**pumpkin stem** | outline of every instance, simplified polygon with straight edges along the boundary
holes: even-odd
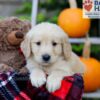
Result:
[[[70,8],[77,8],[77,5],[76,0],[69,0]]]
[[[83,57],[87,59],[90,57],[91,49],[91,44],[88,34],[86,35],[86,39],[83,50]]]

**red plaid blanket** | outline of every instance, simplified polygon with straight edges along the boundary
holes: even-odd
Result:
[[[61,88],[53,93],[50,93],[46,90],[45,85],[39,88],[36,88],[31,85],[28,74],[26,75],[21,75],[15,72],[7,72],[6,74],[2,73],[0,73],[0,100],[80,100],[82,96],[83,90],[83,81],[82,77],[78,74],[72,75],[74,76],[66,77],[64,78],[62,82]]]

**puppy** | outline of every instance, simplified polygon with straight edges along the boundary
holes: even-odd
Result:
[[[26,58],[27,64],[26,66],[30,73],[30,79],[33,86],[38,87],[39,87],[46,83],[46,86],[49,92],[53,92],[58,89],[60,88],[62,79],[66,76],[70,76],[76,73],[81,73],[81,75],[84,71],[84,65],[80,60],[72,51],[70,43],[68,41],[68,37],[66,33],[58,26],[55,24],[44,22],[45,23],[41,23],[32,28],[27,34],[24,40],[21,45],[21,48]],[[47,73],[48,77],[46,79],[46,75]]]

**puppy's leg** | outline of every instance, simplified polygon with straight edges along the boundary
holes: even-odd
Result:
[[[46,75],[45,74],[41,69],[35,68],[35,70],[34,68],[30,74],[30,79],[33,86],[38,87],[43,86],[41,85],[45,84],[46,80]]]
[[[43,86],[41,85],[45,84],[46,80],[46,76],[42,69],[42,66],[39,65],[31,58],[27,60],[27,64],[26,67],[29,71],[30,75],[30,79],[33,86],[38,87]]]
[[[62,70],[56,70],[52,71],[50,75],[49,75],[47,79],[47,83],[46,86],[49,92],[53,92],[61,87],[61,83],[62,79],[66,76],[70,76],[73,75],[73,72],[68,68],[67,72]]]

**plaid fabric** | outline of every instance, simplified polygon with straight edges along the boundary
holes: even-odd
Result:
[[[65,77],[62,81],[62,83],[61,88],[53,93],[50,93],[46,90],[45,85],[39,88],[36,88],[32,86],[29,80],[29,76],[28,74],[26,75],[21,75],[15,72],[7,72],[6,74],[2,73],[0,73],[0,100],[81,100],[82,95],[83,91],[83,81],[82,77],[78,74],[76,74],[73,76],[69,77]]]

